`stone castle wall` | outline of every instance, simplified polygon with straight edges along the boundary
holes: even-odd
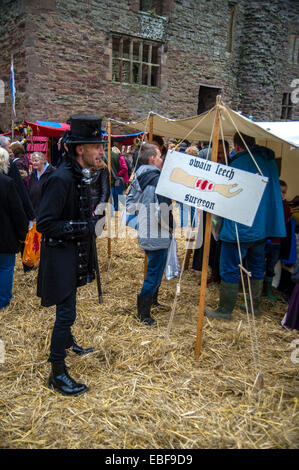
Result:
[[[139,11],[139,0],[119,0],[115,2],[104,0],[2,0],[2,12],[0,23],[0,77],[5,83],[6,96],[5,103],[1,104],[0,127],[4,130],[9,128],[11,116],[9,81],[10,59],[12,52],[14,57],[17,98],[16,104],[17,120],[50,120],[65,122],[73,112],[101,113],[103,117],[124,120],[139,119],[151,111],[173,118],[182,118],[197,114],[199,88],[200,84],[222,86],[222,100],[232,107],[253,115],[255,120],[280,120],[281,94],[289,90],[292,79],[299,77],[298,64],[287,64],[288,34],[298,30],[298,2],[286,2],[281,0],[220,2],[211,0],[172,0],[163,2],[163,17]],[[154,40],[161,44],[161,68],[160,87],[121,84],[112,81],[112,36],[115,32]],[[235,19],[232,51],[227,48],[229,13],[231,4],[235,4]],[[293,119],[299,119],[298,105],[293,111]]]

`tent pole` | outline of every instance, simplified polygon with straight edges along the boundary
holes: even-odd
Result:
[[[108,217],[107,221],[108,233],[108,257],[110,260],[111,256],[111,189],[110,191],[108,202]],[[110,188],[111,188],[111,122],[109,119],[107,124],[108,142],[108,153],[107,157],[108,161],[109,184]]]
[[[212,223],[212,214],[207,211],[206,216],[205,234],[201,278],[200,295],[198,315],[197,328],[197,333],[195,351],[195,357],[198,358],[200,354],[201,349],[202,335],[205,301],[206,288],[207,284],[208,264],[210,248],[211,231]],[[214,130],[212,138],[212,153],[211,160],[215,162],[217,161],[218,149],[219,136],[220,132],[219,117],[219,106],[216,106],[216,112]],[[217,105],[219,105],[220,98],[218,95],[217,100]]]
[[[151,144],[153,140],[153,115],[154,114],[150,113],[149,120],[149,143]],[[144,265],[144,278],[146,277],[147,267],[147,257],[145,254]]]

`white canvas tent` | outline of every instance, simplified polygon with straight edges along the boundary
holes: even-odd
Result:
[[[281,179],[287,182],[288,187],[287,197],[289,201],[299,194],[299,121],[295,121],[291,122],[259,122],[256,124],[280,138],[280,141],[274,141],[268,137],[265,139],[257,139],[257,144],[264,145],[272,149],[275,153],[276,158],[281,158]]]
[[[288,200],[299,194],[299,186],[298,182],[299,168],[299,122],[255,122],[234,111],[227,106],[220,104],[221,118],[221,126],[224,139],[232,139],[237,129],[242,133],[255,137],[257,143],[272,148],[275,152],[276,158],[281,158],[281,178],[285,180],[288,184]],[[151,112],[151,129],[153,134],[171,138],[186,139],[190,141],[209,140],[212,132],[216,107],[200,115],[183,119],[170,119]],[[126,126],[145,132],[149,132],[150,120],[148,117],[138,121],[122,122]]]

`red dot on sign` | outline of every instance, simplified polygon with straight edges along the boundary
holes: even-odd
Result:
[[[208,185],[208,180],[206,180],[202,182],[201,189],[204,190],[205,190],[207,185]]]

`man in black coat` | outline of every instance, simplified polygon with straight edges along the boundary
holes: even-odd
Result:
[[[42,235],[41,253],[38,277],[37,295],[41,298],[41,305],[46,306],[56,305],[56,319],[52,334],[49,361],[52,365],[52,370],[49,380],[49,386],[64,395],[77,395],[88,391],[86,385],[78,383],[69,376],[65,365],[66,349],[70,348],[78,354],[86,354],[94,349],[84,349],[77,345],[71,332],[71,327],[76,319],[76,291],[78,286],[82,286],[91,281],[95,278],[95,254],[94,249],[95,223],[92,218],[90,194],[90,189],[86,175],[92,167],[96,166],[104,152],[101,128],[101,117],[93,115],[72,115],[70,122],[70,131],[63,139],[69,151],[65,154],[61,163],[57,169],[49,178],[44,187],[37,220],[37,229]]]

